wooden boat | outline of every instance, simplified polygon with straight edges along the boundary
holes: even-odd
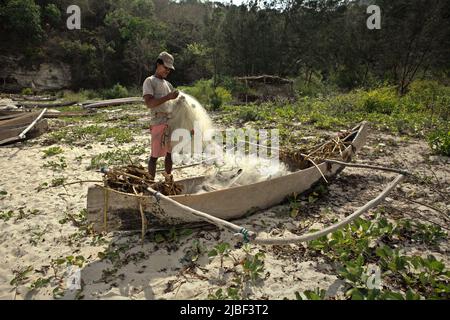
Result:
[[[193,209],[207,213],[212,216],[225,220],[231,220],[244,217],[259,210],[267,209],[284,201],[286,197],[294,193],[302,193],[310,189],[323,179],[322,173],[327,178],[333,177],[344,169],[344,165],[323,163],[277,178],[252,184],[198,194],[191,193],[194,188],[205,181],[206,177],[197,177],[176,181],[183,186],[184,194],[167,197],[179,203]],[[134,229],[141,223],[141,217],[145,214],[148,230],[156,230],[167,229],[174,225],[193,224],[203,221],[201,219],[164,198],[159,198],[152,196],[140,196],[121,192],[98,185],[89,186],[87,200],[87,218],[93,225],[95,231],[127,230]],[[365,143],[368,132],[368,124],[365,121],[352,130],[352,134],[346,138],[346,142],[351,142],[342,153],[342,160],[348,162],[352,157]]]
[[[11,117],[7,117],[0,120],[0,145],[3,145],[16,142],[22,140],[26,138],[31,138],[36,137],[40,135],[48,130],[48,125],[47,120],[41,119],[45,112],[31,112]]]
[[[49,110],[50,111],[47,111],[43,117],[46,119],[50,119],[66,117],[85,117],[95,115],[96,113],[95,111],[81,112],[53,112]],[[12,111],[0,110],[0,123],[5,120],[14,119],[22,116],[31,114],[31,113],[35,114],[37,112],[27,111]]]

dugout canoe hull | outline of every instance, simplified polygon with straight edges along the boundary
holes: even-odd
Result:
[[[317,167],[313,166],[281,177],[248,185],[240,186],[199,194],[185,194],[169,197],[172,199],[187,206],[225,220],[232,220],[242,218],[252,213],[269,208],[283,202],[287,196],[296,193],[300,194],[309,190],[323,178]],[[156,230],[167,229],[174,225],[190,225],[203,222],[199,218],[163,199],[158,200],[152,196],[138,196],[117,191],[99,185],[89,186],[87,200],[87,209],[88,219],[93,225],[96,232],[119,230],[141,230],[141,207],[146,217],[148,230]],[[343,159],[349,159],[362,148],[366,141],[368,130],[368,124],[364,122],[354,129],[353,142],[343,152]],[[343,165],[322,163],[318,166],[327,179],[335,176],[344,169]],[[184,190],[189,191],[194,186],[202,183],[206,177],[196,177],[176,182],[183,184]]]
[[[39,115],[41,113],[28,113],[8,119],[0,120],[0,145],[4,145],[16,142],[24,139],[19,138],[19,136]],[[44,119],[40,119],[34,126],[26,135],[26,139],[33,138],[38,136],[44,133],[48,130],[48,122]]]

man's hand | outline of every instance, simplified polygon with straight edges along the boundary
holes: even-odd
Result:
[[[177,90],[175,90],[173,91],[167,95],[167,97],[169,100],[173,100],[177,98],[178,98],[179,94],[179,91]]]

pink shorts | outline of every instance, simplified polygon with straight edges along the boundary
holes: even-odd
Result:
[[[164,157],[166,156],[166,154],[171,152],[170,139],[169,132],[167,124],[162,124],[158,125],[150,125],[151,139],[151,157],[155,158]]]

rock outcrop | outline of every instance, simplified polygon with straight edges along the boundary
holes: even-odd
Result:
[[[28,68],[21,66],[18,58],[5,57],[1,57],[1,60],[5,62],[0,67],[0,91],[7,91],[16,92],[26,88],[30,88],[34,91],[37,92],[49,90],[58,90],[70,87],[72,79],[70,68],[70,66],[66,64],[58,62],[48,62],[40,64],[38,67]]]

